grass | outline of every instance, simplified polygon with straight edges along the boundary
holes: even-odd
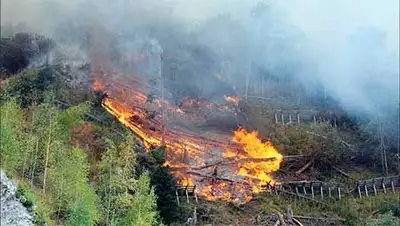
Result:
[[[31,188],[28,181],[25,179],[18,179],[14,176],[13,182],[17,185],[16,197],[20,199],[23,206],[27,208],[31,213],[34,217],[34,221],[35,225],[55,225],[55,221],[51,219],[52,211],[52,202],[49,197],[41,193],[39,190]]]
[[[291,198],[284,199],[277,196],[266,196],[258,197],[261,203],[262,207],[265,212],[271,212],[279,211],[283,213],[286,212],[287,207],[290,206],[294,214],[297,215],[316,217],[339,218],[345,219],[347,225],[364,225],[366,219],[369,219],[378,213],[383,214],[392,211],[395,216],[400,216],[400,192],[389,192],[385,194],[381,193],[376,196],[365,197],[361,199],[352,197],[339,200],[332,200],[328,203],[328,207],[314,202]]]

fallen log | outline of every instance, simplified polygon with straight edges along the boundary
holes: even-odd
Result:
[[[346,220],[342,218],[330,218],[318,217],[302,216],[294,215],[293,217],[297,219],[312,220],[329,221],[336,221],[345,222]]]
[[[215,176],[211,176],[202,174],[200,173],[194,172],[188,171],[190,172],[186,172],[186,174],[197,176],[209,179],[219,180],[223,181],[232,182],[232,183],[237,182],[229,179],[228,179]]]
[[[296,170],[295,175],[297,175],[297,176],[303,172],[311,166],[313,162],[313,159],[312,159],[308,162],[301,168],[297,171]]]
[[[214,163],[199,167],[189,167],[191,166],[183,167],[171,167],[170,169],[171,171],[182,170],[201,170],[212,167],[217,166],[229,165],[234,164],[250,162],[261,162],[272,161],[276,159],[276,158],[272,157],[274,158],[251,158],[241,159],[227,158],[229,159],[219,161]]]
[[[334,170],[346,177],[355,181],[356,181],[356,179],[352,177],[348,174],[346,173],[342,170],[334,166],[331,166]]]

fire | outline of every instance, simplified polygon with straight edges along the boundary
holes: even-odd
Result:
[[[251,199],[253,194],[260,192],[262,185],[268,182],[273,182],[272,173],[279,169],[282,157],[270,142],[261,142],[257,132],[247,132],[243,127],[233,132],[229,131],[225,133],[213,131],[195,130],[187,124],[195,124],[194,128],[204,120],[199,112],[205,109],[212,109],[224,114],[229,113],[226,108],[218,108],[201,100],[195,99],[185,99],[179,107],[174,105],[174,101],[166,99],[162,102],[159,96],[154,99],[155,108],[146,108],[147,98],[154,89],[145,78],[135,75],[121,73],[114,69],[107,69],[103,56],[99,50],[104,46],[101,41],[93,49],[93,90],[107,92],[107,96],[103,99],[102,106],[122,124],[131,130],[137,137],[141,139],[148,150],[161,145],[166,146],[166,164],[181,186],[196,186],[196,194],[210,200],[223,200],[233,202],[245,202]],[[225,100],[238,106],[240,99],[236,96],[225,96]],[[97,39],[106,37],[106,35],[97,35]],[[160,114],[161,108],[168,114]],[[167,120],[176,120],[169,124]],[[182,126],[176,124],[186,124]]]
[[[238,105],[240,101],[241,100],[237,97],[226,95],[224,95],[224,99],[228,102],[232,103],[236,105]]]
[[[259,180],[258,186],[253,187],[253,192],[259,192],[262,184],[264,184],[267,182],[274,182],[274,181],[270,174],[278,170],[282,161],[283,157],[275,148],[269,141],[263,143],[259,138],[258,132],[254,131],[250,133],[243,129],[244,128],[240,128],[234,132],[233,141],[239,144],[243,147],[244,153],[238,153],[235,157],[243,160],[248,159],[252,159],[252,161],[244,161],[241,163],[239,163],[239,170],[238,174],[245,177]],[[233,153],[229,151],[225,153],[225,157],[229,157],[233,155]],[[256,161],[259,160],[266,160],[271,159],[270,161]]]

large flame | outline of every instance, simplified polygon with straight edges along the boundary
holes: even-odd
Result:
[[[92,56],[92,64],[93,90],[102,91],[107,93],[102,105],[108,112],[116,117],[119,122],[131,130],[136,136],[140,138],[149,150],[153,147],[164,145],[167,147],[165,164],[170,167],[170,172],[176,177],[178,182],[183,185],[196,186],[196,192],[208,200],[219,200],[243,202],[250,200],[253,194],[261,191],[261,185],[274,181],[271,174],[279,169],[282,157],[270,142],[261,142],[257,132],[247,132],[243,127],[233,132],[224,133],[209,131],[196,131],[175,125],[190,123],[200,124],[203,119],[197,115],[203,110],[227,112],[231,108],[199,100],[187,99],[179,106],[175,106],[172,100],[165,99],[164,104],[158,96],[154,99],[152,108],[155,113],[151,117],[146,109],[148,95],[154,88],[149,85],[145,78],[135,75],[120,75],[125,73],[107,69],[104,51],[101,51],[103,39],[108,36],[101,34],[96,35]],[[225,100],[237,105],[240,99],[232,96],[225,96]],[[165,126],[163,114],[176,121],[169,126]]]

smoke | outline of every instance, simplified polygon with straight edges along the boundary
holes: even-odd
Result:
[[[246,74],[250,73],[252,80],[269,73],[278,76],[288,76],[301,82],[317,84],[351,112],[362,112],[371,115],[383,114],[398,109],[399,101],[399,0],[378,1],[374,0],[293,0],[289,1],[207,0],[49,0],[2,0],[1,15],[2,26],[11,23],[23,22],[36,31],[50,36],[61,42],[79,46],[85,38],[85,26],[96,24],[103,26],[115,35],[116,47],[119,52],[126,50],[139,51],[147,40],[155,39],[160,43],[165,54],[169,56],[166,63],[175,64],[180,74],[185,74],[181,81],[190,86],[201,86],[202,91],[211,96],[219,91],[227,83],[231,84],[242,92]],[[215,73],[225,75],[216,82]],[[165,73],[172,73],[164,68]]]

